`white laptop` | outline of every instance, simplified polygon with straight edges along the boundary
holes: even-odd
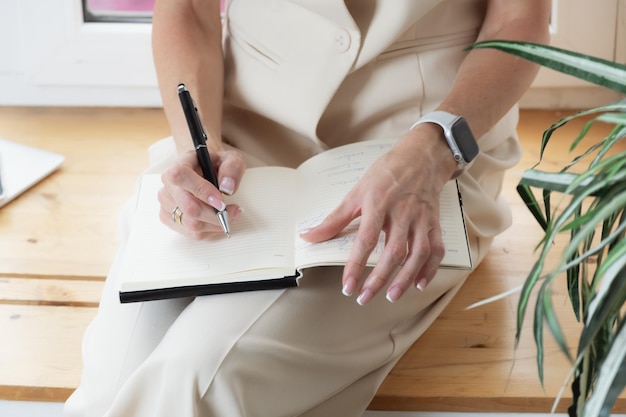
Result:
[[[59,154],[31,147],[2,139],[0,139],[0,207],[5,205],[57,169],[64,162],[64,156]]]

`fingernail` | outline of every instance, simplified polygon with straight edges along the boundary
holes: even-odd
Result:
[[[219,187],[220,191],[226,194],[231,195],[233,194],[235,185],[235,181],[231,178],[227,177],[223,178],[221,182]]]
[[[358,304],[362,306],[369,302],[373,296],[373,294],[371,290],[367,289],[364,289],[360,294],[356,300]]]
[[[237,219],[243,215],[244,211],[244,209],[240,207],[239,206],[233,214],[232,218],[233,220]]]
[[[222,211],[226,209],[226,205],[223,200],[218,199],[213,196],[209,196],[208,201],[209,205],[220,211]]]
[[[395,286],[391,288],[387,292],[386,296],[387,300],[392,303],[396,302],[400,297],[402,292],[400,288]]]
[[[355,279],[350,277],[351,278],[346,279],[346,281],[342,289],[342,294],[348,297],[352,295],[354,291],[356,285],[356,281]]]
[[[423,278],[417,283],[416,287],[418,290],[423,291],[426,287],[428,285],[428,281],[426,278]]]

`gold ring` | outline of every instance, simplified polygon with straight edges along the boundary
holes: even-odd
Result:
[[[180,209],[177,205],[173,211],[172,210],[171,217],[173,222],[175,223],[182,224],[182,219],[183,213],[181,209]]]

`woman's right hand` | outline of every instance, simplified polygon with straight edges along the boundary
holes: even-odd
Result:
[[[245,170],[245,163],[240,153],[234,149],[211,153],[211,159],[217,174],[219,190],[202,176],[195,151],[190,150],[182,153],[178,156],[172,166],[165,171],[162,175],[163,186],[158,193],[158,198],[161,207],[159,216],[162,223],[174,230],[195,240],[224,237],[224,233],[218,221],[215,210],[227,210],[230,220],[234,221],[242,215],[243,211],[239,206],[233,204],[227,205],[224,201],[222,193],[232,196],[237,190]],[[180,216],[175,216],[174,212],[178,207]]]

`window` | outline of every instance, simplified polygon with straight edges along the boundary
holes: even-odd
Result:
[[[155,0],[82,0],[83,4],[83,14],[85,22],[143,22],[147,23],[151,22],[152,12],[155,4]],[[224,9],[224,0],[220,0],[221,8]]]
[[[83,16],[85,22],[137,22],[150,23],[155,0],[83,0]]]
[[[0,5],[0,48],[3,52],[3,58],[0,62],[0,105],[148,106],[161,106],[152,59],[151,42],[151,24],[143,22],[117,21],[86,21],[83,12],[83,0],[1,0]],[[112,16],[111,10],[103,14],[104,3],[132,3],[136,5],[149,2],[146,0],[90,0],[93,4],[92,14]],[[140,15],[145,19],[147,11],[134,9],[131,14]]]

